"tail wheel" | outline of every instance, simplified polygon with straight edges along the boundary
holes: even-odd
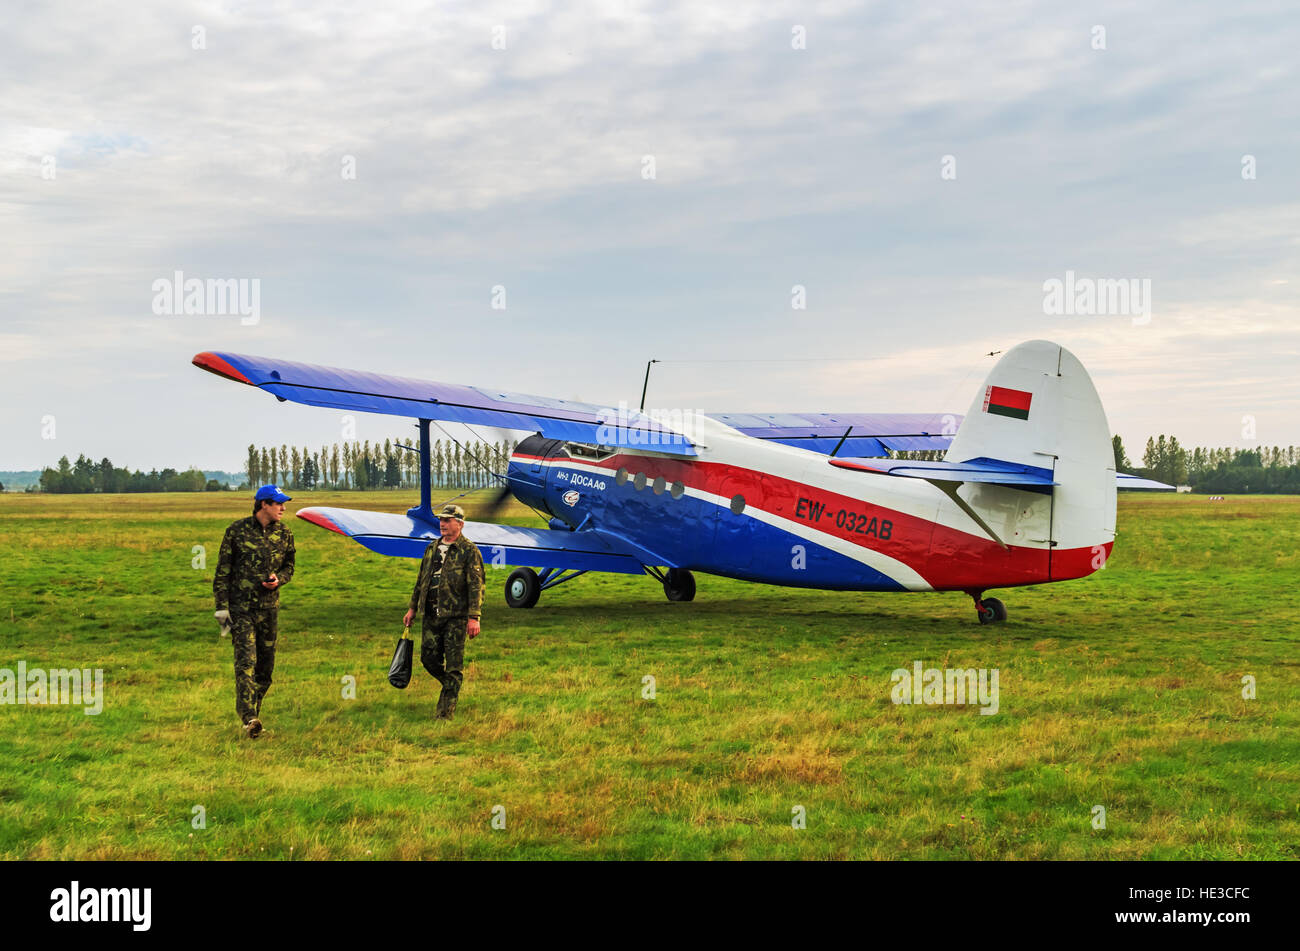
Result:
[[[537,573],[530,568],[522,567],[512,572],[505,583],[505,598],[508,605],[512,608],[531,608],[537,603],[541,590],[541,586]]]
[[[670,568],[667,573],[667,579],[663,584],[665,595],[669,601],[678,602],[688,602],[694,599],[696,591],[696,584],[692,573],[686,569]]]
[[[987,624],[1003,622],[1007,619],[1007,612],[1004,604],[997,598],[985,598],[977,603],[977,613],[981,624]]]

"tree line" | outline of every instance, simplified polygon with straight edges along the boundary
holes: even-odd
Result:
[[[251,486],[272,483],[287,489],[368,489],[417,487],[420,481],[420,458],[415,448],[405,448],[390,438],[382,442],[356,441],[323,446],[317,451],[285,445],[268,447],[247,446],[246,468]],[[518,442],[503,440],[498,442],[439,440],[433,441],[430,447],[430,473],[432,483],[440,487],[476,488],[499,483],[492,473],[505,474],[510,456]]]
[[[1190,485],[1194,491],[1217,494],[1270,493],[1300,493],[1300,451],[1295,446],[1248,449],[1196,447],[1190,451],[1180,445],[1177,438],[1161,435],[1148,439],[1143,456],[1143,466],[1136,474],[1173,485]],[[1113,438],[1117,471],[1133,471],[1119,437]]]
[[[1133,465],[1118,434],[1112,440],[1116,469],[1173,485],[1190,485],[1194,491],[1217,494],[1270,493],[1300,493],[1300,450],[1296,446],[1249,449],[1196,447],[1189,451],[1174,438],[1162,434],[1148,439],[1140,468]],[[419,486],[419,453],[388,438],[384,442],[356,441],[322,446],[317,452],[305,447],[247,447],[247,488],[271,482],[287,489],[349,489],[410,488]],[[218,491],[228,487],[197,469],[137,471],[115,467],[107,457],[97,463],[80,454],[74,464],[65,456],[41,473],[38,490],[51,493]],[[434,486],[468,489],[495,484],[492,473],[504,474],[516,443],[508,440],[459,442],[439,439],[431,444],[430,473]],[[895,452],[897,458],[942,460],[944,451]]]
[[[172,468],[165,468],[160,472],[155,469],[148,473],[115,467],[107,457],[96,463],[83,454],[72,464],[66,455],[60,458],[56,468],[48,467],[43,470],[39,479],[40,491],[51,493],[84,493],[101,492],[110,493],[198,491],[222,491],[227,487],[216,479],[209,480],[203,471],[191,469],[180,472]]]
[[[419,486],[419,451],[403,448],[391,438],[382,442],[345,442],[321,447],[319,451],[285,445],[278,447],[247,447],[245,489],[269,483],[289,490],[410,488]],[[115,467],[107,457],[97,463],[82,454],[74,464],[64,455],[55,467],[44,468],[39,480],[39,491],[51,493],[102,493],[223,491],[229,486],[194,468],[180,472],[171,468],[147,472]],[[491,473],[505,474],[515,443],[505,439],[499,442],[435,440],[430,447],[430,479],[436,487],[475,488],[498,483]]]

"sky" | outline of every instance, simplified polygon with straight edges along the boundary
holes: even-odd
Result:
[[[245,353],[600,403],[638,402],[647,359],[655,359],[646,406],[724,412],[964,412],[996,356],[1025,339],[1051,339],[1071,349],[1091,372],[1111,424],[1136,458],[1149,435],[1168,432],[1187,446],[1300,445],[1300,11],[1283,2],[1191,3],[886,2],[734,3],[55,3],[0,6],[0,470],[37,469],[81,453],[132,468],[242,469],[247,444],[324,445],[343,436],[339,413],[285,402],[198,370],[189,361],[202,350]],[[182,278],[257,282],[256,315],[160,313],[158,284]],[[1135,281],[1147,306],[1050,313],[1047,286],[1074,281]],[[381,439],[413,431],[396,417],[358,416],[356,439]]]

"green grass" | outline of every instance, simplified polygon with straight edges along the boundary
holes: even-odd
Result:
[[[849,594],[782,589],[700,576],[696,602],[672,605],[650,578],[592,574],[548,592],[531,612],[505,608],[502,571],[490,572],[482,635],[467,650],[467,680],[454,723],[434,725],[435,685],[420,667],[406,692],[389,687],[385,674],[417,563],[372,555],[346,539],[294,519],[299,573],[284,592],[275,683],[265,703],[266,739],[242,740],[234,712],[232,649],[212,621],[211,580],[223,527],[249,510],[243,497],[180,494],[94,497],[0,496],[0,667],[103,667],[106,705],[97,717],[70,706],[0,706],[0,858],[109,858],[1297,858],[1300,835],[1300,607],[1294,596],[1300,499],[1123,496],[1116,553],[1105,570],[1084,581],[996,592],[1011,612],[1007,624],[981,628],[966,596]],[[890,672],[918,660],[930,666],[999,668],[1001,712],[891,704]],[[294,502],[404,511],[406,494],[303,494]],[[1242,675],[1257,677],[1258,699],[1242,699]],[[192,545],[207,546],[207,569],[192,569]],[[1093,830],[1091,808],[1104,805],[1108,828]],[[356,677],[357,699],[342,699],[343,676]],[[806,808],[806,829],[791,828],[792,806]],[[644,676],[656,677],[656,700],[641,699]],[[193,806],[205,807],[207,829],[191,828]],[[495,805],[505,806],[506,829],[490,827]],[[541,524],[520,508],[508,520]]]

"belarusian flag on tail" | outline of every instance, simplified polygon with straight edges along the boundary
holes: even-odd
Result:
[[[983,405],[983,412],[1025,420],[1028,419],[1032,393],[1013,389],[990,385],[986,389]]]

